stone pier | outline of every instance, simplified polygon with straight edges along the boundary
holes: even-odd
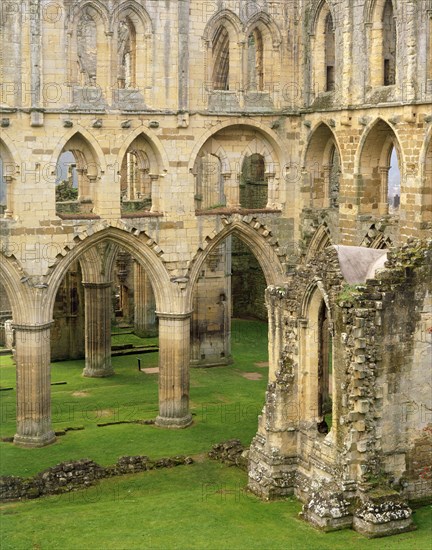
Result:
[[[112,284],[110,282],[96,283],[83,282],[85,293],[85,366],[83,375],[87,377],[105,377],[113,375],[114,371],[111,364],[111,288]]]
[[[50,376],[50,332],[51,322],[39,325],[24,325],[14,324],[16,347],[17,386],[20,390],[17,394],[17,432],[14,438],[14,444],[26,447],[42,447],[55,441],[55,434],[51,427]]]
[[[190,321],[191,313],[164,313],[158,312],[159,325],[159,415],[156,420],[157,426],[172,428],[183,428],[189,426],[192,422],[192,417],[189,411],[189,370],[190,348]]]

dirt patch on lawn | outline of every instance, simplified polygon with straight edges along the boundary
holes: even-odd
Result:
[[[258,363],[254,363],[254,365],[261,368],[265,368],[269,367],[269,362],[256,362]]]
[[[98,410],[96,411],[98,418],[108,417],[113,416],[116,414],[116,411],[112,409],[105,409],[103,410]]]
[[[72,395],[74,397],[86,397],[90,395],[91,394],[87,391],[75,391],[77,392],[73,392]]]
[[[247,379],[250,380],[261,380],[262,378],[262,374],[254,372],[250,372],[248,373],[242,373],[242,376]]]
[[[143,372],[147,374],[158,374],[159,372],[159,368],[157,367],[153,367],[155,368],[145,368],[141,369],[141,372]]]

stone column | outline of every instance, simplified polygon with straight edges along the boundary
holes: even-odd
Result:
[[[389,167],[380,167],[379,169],[381,180],[380,197],[380,201],[378,206],[378,210],[380,215],[387,215],[389,210],[388,199],[388,181]]]
[[[83,282],[85,299],[85,350],[86,356],[83,376],[92,377],[106,377],[114,374],[111,362],[111,282],[97,283],[93,283]]]
[[[275,172],[269,171],[265,173],[265,179],[267,186],[267,201],[266,208],[280,208],[279,189],[279,185],[278,181],[275,176],[276,176]]]
[[[323,168],[323,207],[328,209],[331,205],[331,196],[330,198],[331,192],[331,173],[332,165],[324,165]]]
[[[159,323],[159,415],[155,421],[158,426],[170,428],[183,428],[189,426],[192,422],[192,417],[189,411],[189,371],[190,349],[190,321],[191,313],[158,313]]]
[[[282,313],[281,308],[276,305],[274,300],[270,298],[268,293],[266,291],[266,305],[268,312],[268,337],[269,359],[269,382],[271,383],[276,380],[276,373],[279,367],[279,362],[281,357],[283,332],[282,327]]]
[[[161,182],[157,181],[159,180],[159,175],[155,174],[149,174],[149,175],[151,182],[151,197],[152,203],[150,211],[153,212],[159,212],[160,210],[160,194],[159,187]]]
[[[134,331],[137,336],[143,337],[156,336],[157,332],[155,309],[156,307],[154,293],[148,275],[145,270],[138,262],[134,262]]]
[[[13,199],[12,184],[14,180],[13,176],[8,175],[4,175],[4,179],[6,183],[6,202],[7,204],[6,209],[4,212],[4,218],[9,219],[13,217]],[[6,171],[6,166],[3,166],[3,170]],[[8,163],[3,163],[6,164]]]
[[[55,441],[55,434],[51,427],[50,374],[50,323],[40,325],[24,325],[14,324],[16,351],[15,355],[17,376],[17,432],[14,438],[14,444],[25,447],[42,447]]]

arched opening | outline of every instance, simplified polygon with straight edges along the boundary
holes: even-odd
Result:
[[[157,179],[157,173],[151,173],[151,166],[154,165],[154,155],[148,143],[143,136],[138,136],[128,148],[123,158],[120,174],[120,182],[121,204],[122,214],[146,212],[151,211],[153,204],[154,192],[154,183]]]
[[[393,203],[390,213],[396,213],[398,209],[394,207],[394,199],[398,205],[400,201],[401,162],[400,164],[398,141],[395,134],[391,127],[383,120],[379,120],[371,129],[367,135],[360,153],[358,197],[360,208],[360,213],[369,213],[375,215],[384,215],[389,213],[389,198],[392,197]]]
[[[317,399],[318,417],[318,423],[317,428],[320,433],[327,433],[331,424],[332,404],[331,400],[332,390],[331,373],[332,375],[332,336],[329,330],[329,319],[328,310],[324,300],[322,300],[318,315],[318,330],[319,337],[318,350],[318,395]]]
[[[108,30],[108,12],[104,4],[87,1],[72,9],[71,16],[68,20],[69,26],[67,30],[67,51],[69,68],[68,79],[72,87],[72,103],[88,109],[105,105],[105,93],[112,89],[112,61],[108,38],[111,34]]]
[[[132,88],[136,87],[136,32],[135,27],[132,21],[129,17],[126,17],[119,21],[117,33],[118,61],[118,87],[122,89],[125,88]]]
[[[308,295],[310,299],[304,309],[303,317],[300,327],[299,397],[300,415],[304,429],[325,434],[330,431],[332,424],[332,403],[334,396],[333,371],[333,345],[331,329],[330,314],[327,305],[319,288],[315,287]]]
[[[263,38],[259,29],[255,28],[249,33],[247,40],[247,67],[246,90],[251,91],[263,91],[264,87],[264,68],[263,64],[264,60],[264,53]]]
[[[310,56],[311,82],[312,97],[314,98],[323,92],[330,92],[335,89],[337,56],[336,49],[336,31],[333,18],[328,3],[324,1],[321,6],[319,12],[314,19],[314,23],[311,29]]]
[[[231,293],[233,298],[232,313],[234,318],[252,318],[267,321],[267,311],[264,298],[265,290],[267,286],[264,274],[259,263],[249,247],[240,239],[235,235],[233,235],[231,245],[232,254],[231,267],[231,285],[232,289]]]
[[[304,204],[309,208],[337,208],[339,204],[339,198],[341,171],[341,160],[338,147],[333,133],[327,125],[321,124],[315,131],[310,139],[305,157],[303,194],[304,198]]]
[[[212,81],[212,86],[214,90],[229,91],[230,52],[230,43],[229,34],[225,26],[220,25],[214,34],[212,41],[212,58],[213,62]]]
[[[395,85],[396,65],[396,27],[394,14],[392,0],[386,0],[382,16],[383,38],[382,36],[383,43],[382,47],[383,51],[383,86]]]
[[[396,81],[396,53],[397,37],[396,20],[394,12],[392,0],[376,0],[374,4],[373,13],[368,15],[367,18],[371,24],[369,31],[369,79],[372,87],[395,85]]]
[[[388,175],[387,193],[389,208],[389,213],[394,214],[399,210],[400,203],[401,185],[401,181],[400,172],[396,149],[393,146],[390,152],[390,165]]]
[[[285,199],[286,192],[285,187],[280,184],[283,152],[279,149],[279,145],[275,139],[260,128],[240,123],[226,126],[198,144],[192,154],[189,169],[195,178],[195,203],[197,210],[204,210],[213,207],[260,209],[268,208],[280,209]]]
[[[84,334],[85,327],[84,310],[84,289],[82,285],[82,274],[79,262],[74,262],[70,267],[65,275],[56,295],[53,312],[53,324],[51,328],[51,361],[63,361],[81,359],[85,357]]]
[[[79,255],[69,266],[61,281],[56,294],[53,309],[54,324],[51,330],[51,359],[56,362],[53,372],[81,372],[87,378],[106,378],[116,373],[121,375],[115,384],[128,383],[124,376],[129,370],[138,371],[137,363],[145,375],[147,367],[157,374],[158,363],[157,332],[155,296],[147,270],[133,253],[109,240],[104,240]],[[154,391],[153,410],[157,410],[157,383],[152,386]],[[145,384],[144,376],[135,376],[134,384]],[[152,311],[153,325],[148,327],[148,309]],[[114,391],[112,401],[119,398]],[[147,341],[151,329],[152,341]]]
[[[245,208],[252,209],[260,209],[266,207],[268,200],[268,187],[265,175],[265,158],[260,154],[255,153],[244,158],[242,166],[240,182],[240,205]]]
[[[266,281],[260,265],[248,245],[235,233],[224,239],[208,253],[201,267],[194,286],[193,299],[193,311],[191,329],[191,365],[202,367],[228,365],[237,359],[232,354],[232,343],[251,336],[247,334],[249,327],[252,331],[262,323],[267,323],[267,311],[265,305],[265,297]]]
[[[56,209],[58,213],[70,213],[75,207],[77,212],[79,212],[78,195],[78,182],[77,161],[72,151],[65,151],[60,155],[57,166],[56,185]]]
[[[56,213],[61,216],[87,215],[93,214],[97,204],[97,185],[99,178],[100,169],[96,159],[97,158],[93,148],[81,134],[77,132],[64,146],[57,160],[56,173]]]
[[[157,337],[157,328],[156,305],[153,289],[147,273],[131,254],[119,247],[113,266],[113,291],[114,313],[113,326],[119,329],[130,329],[134,335],[141,338]]]
[[[325,91],[333,91],[335,88],[335,32],[334,28],[333,19],[331,13],[329,12],[326,17],[325,22],[325,61],[326,83]]]

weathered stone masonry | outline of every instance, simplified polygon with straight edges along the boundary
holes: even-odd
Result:
[[[69,356],[85,354],[87,376],[113,376],[107,333],[113,310],[109,294],[118,277],[117,260],[127,255],[134,260],[134,324],[137,331],[155,330],[154,313],[159,317],[160,362],[159,425],[176,428],[189,426],[189,367],[230,363],[231,266],[235,290],[238,281],[230,253],[231,240],[239,239],[255,257],[265,278],[269,327],[270,375],[265,409],[250,454],[250,486],[265,497],[294,492],[306,502],[305,516],[319,526],[353,525],[369,535],[374,534],[366,512],[351,506],[356,497],[370,502],[366,476],[389,479],[406,499],[428,498],[428,401],[426,376],[430,303],[420,279],[423,267],[415,262],[413,273],[399,270],[397,250],[411,238],[428,239],[432,225],[432,6],[429,0],[297,0],[204,2],[196,0],[61,0],[55,3],[9,0],[0,11],[0,59],[1,257],[1,323],[12,319],[17,373],[17,445],[38,447],[55,441],[50,412],[50,361],[60,353],[51,343],[60,330]],[[340,522],[328,516],[325,503],[311,498],[314,476],[327,487],[319,492],[330,503],[335,496]],[[371,267],[352,283],[343,271],[345,253],[357,264]],[[377,534],[409,527],[410,518],[393,517]],[[339,306],[345,283],[364,286],[353,290],[352,305]],[[391,248],[386,271],[373,279],[381,254]],[[389,175],[397,157],[401,183],[395,191]],[[330,400],[333,426],[325,433]],[[256,270],[249,269],[243,280],[256,281]]]

